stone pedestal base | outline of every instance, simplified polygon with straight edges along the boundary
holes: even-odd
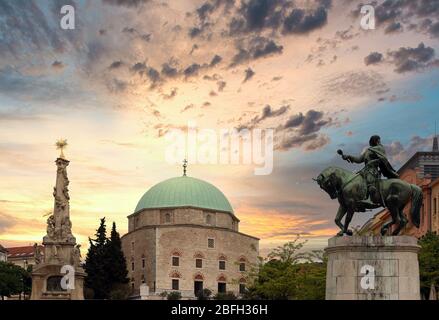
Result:
[[[53,277],[60,286],[60,280],[66,274],[61,274],[60,272],[63,265],[59,264],[47,264],[43,263],[34,267],[32,274],[32,289],[31,300],[84,300],[84,279],[86,275],[83,269],[76,267],[75,270],[75,278],[74,289],[63,290],[60,288],[53,289],[48,286],[48,279]]]
[[[377,236],[354,236],[350,237],[336,237],[329,239],[329,245],[325,250],[328,255],[328,261],[326,283],[326,300],[420,300],[420,289],[418,255],[419,248],[416,238],[408,236],[385,237]]]

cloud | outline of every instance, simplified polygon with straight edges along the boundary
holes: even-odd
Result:
[[[60,61],[57,60],[52,63],[52,67],[56,69],[62,69],[64,68],[64,64]]]
[[[322,1],[320,0],[311,1],[306,9],[298,7],[294,1],[286,0],[251,0],[247,1],[242,1],[241,5],[229,23],[229,34],[233,35],[236,34],[260,32],[266,29],[270,29],[275,32],[281,29],[284,34],[305,34],[322,27],[327,21],[327,12],[331,5],[331,0]]]
[[[366,66],[373,65],[377,64],[383,61],[383,56],[381,53],[375,52],[373,52],[366,57],[365,57],[364,61],[366,65]]]
[[[231,66],[235,66],[239,64],[258,59],[268,57],[273,55],[282,54],[283,50],[283,46],[277,44],[272,40],[261,36],[251,37],[248,41],[242,43],[240,42],[237,48],[238,52],[233,56]]]
[[[172,99],[176,96],[177,96],[178,90],[179,89],[175,87],[173,88],[172,88],[170,93],[168,94],[162,94],[163,99],[167,100],[171,100]]]
[[[222,92],[226,86],[228,84],[224,81],[219,81],[217,82],[218,88],[218,92]]]
[[[109,67],[109,69],[113,70],[116,69],[120,68],[124,63],[120,60],[116,61],[114,61]]]
[[[388,87],[384,81],[383,76],[376,72],[372,71],[350,71],[337,74],[334,75],[325,80],[322,85],[324,91],[333,96],[368,96],[371,92],[375,92],[379,90],[382,90]]]
[[[18,222],[18,220],[12,216],[11,216],[0,211],[0,232],[4,232],[16,225]]]
[[[406,147],[399,141],[393,141],[390,143],[385,145],[386,152],[388,156],[392,163],[396,165],[401,165],[404,163],[418,151],[431,151],[433,144],[433,136],[427,137],[413,136],[410,140]]]
[[[389,58],[392,59],[392,63],[396,66],[395,72],[400,73],[415,71],[421,71],[429,67],[439,66],[439,60],[434,60],[435,56],[435,50],[431,47],[426,47],[424,43],[420,43],[417,48],[403,47],[395,51],[390,51],[388,54]]]
[[[259,115],[250,120],[247,124],[242,124],[238,127],[241,129],[245,128],[248,129],[252,129],[262,122],[266,120],[266,119],[279,117],[285,114],[290,110],[290,106],[288,105],[283,106],[277,109],[273,109],[270,105],[266,105],[263,109],[261,113],[261,115]]]
[[[113,93],[119,93],[123,92],[127,89],[128,85],[128,84],[126,81],[114,78],[114,79],[109,80],[106,85],[108,90]]]
[[[122,6],[132,8],[137,8],[137,7],[150,1],[151,0],[102,0],[103,2],[103,3],[116,6]]]
[[[286,151],[293,148],[302,148],[306,151],[314,151],[320,149],[330,142],[329,136],[318,133],[323,128],[335,124],[333,118],[325,118],[323,112],[310,109],[306,114],[300,113],[290,116],[285,123],[277,128],[277,132],[283,135],[278,140],[276,144],[276,150]]]
[[[255,73],[251,68],[247,68],[245,71],[245,79],[244,77],[243,83],[244,83],[248,81],[254,77]]]
[[[294,9],[285,19],[283,27],[283,33],[289,34],[293,33],[298,34],[305,34],[322,27],[327,23],[327,9],[322,6],[313,11],[308,13],[302,9]]]

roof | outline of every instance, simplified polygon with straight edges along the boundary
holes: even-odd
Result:
[[[171,208],[186,207],[192,207],[217,211],[233,213],[233,209],[226,197],[217,187],[205,181],[187,176],[182,176],[166,180],[155,185],[146,192],[139,201],[135,209],[135,212],[145,209]]]
[[[439,178],[437,178],[437,179],[431,182],[430,187],[433,187],[437,185],[438,183],[439,185]]]
[[[4,248],[0,243],[0,252],[6,253],[9,252],[5,249],[7,248]]]
[[[22,258],[33,257],[34,255],[34,246],[25,246],[21,247],[13,247],[5,249],[8,251],[8,259],[13,258]],[[41,246],[37,246],[40,250],[44,247]]]

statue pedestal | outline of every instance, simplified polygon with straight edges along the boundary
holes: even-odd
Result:
[[[84,271],[81,267],[74,267],[75,272],[74,275],[74,289],[63,290],[60,285],[61,278],[66,275],[61,273],[62,264],[43,263],[34,267],[32,274],[32,289],[31,300],[84,300],[84,280],[86,275]]]
[[[409,236],[384,237],[380,236],[353,236],[351,237],[336,237],[329,239],[328,246],[325,250],[328,255],[328,261],[326,281],[326,300],[420,300],[420,286],[418,256],[419,246],[416,238]]]

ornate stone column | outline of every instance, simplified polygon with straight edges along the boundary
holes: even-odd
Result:
[[[43,237],[44,256],[38,258],[39,263],[35,265],[32,275],[32,292],[31,299],[39,300],[40,299],[84,299],[83,290],[83,284],[85,273],[81,266],[80,245],[76,245],[76,240],[72,233],[72,225],[70,219],[69,192],[68,188],[69,182],[66,169],[70,162],[64,158],[62,150],[66,145],[66,140],[56,143],[62,145],[60,157],[56,159],[57,170],[56,183],[53,191],[54,201],[54,206],[53,213],[47,220],[47,235]],[[70,281],[74,281],[74,284],[66,289],[61,286],[61,278],[72,272],[74,274]]]
[[[410,236],[395,236],[391,237],[373,236],[354,236],[350,237],[336,237],[329,239],[329,245],[325,250],[328,255],[328,260],[326,284],[326,300],[420,300],[420,288],[418,254],[420,247],[417,243],[417,239]]]

